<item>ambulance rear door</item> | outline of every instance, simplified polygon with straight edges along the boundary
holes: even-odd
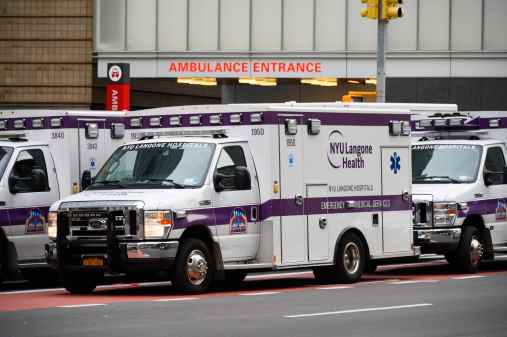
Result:
[[[108,135],[105,126],[105,119],[78,119],[78,138],[79,160],[79,176],[80,182],[83,172],[88,169],[91,173],[92,177],[96,175],[101,166],[111,153],[107,153],[105,146],[105,140]]]

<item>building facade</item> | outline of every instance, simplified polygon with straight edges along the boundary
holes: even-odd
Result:
[[[91,103],[93,71],[92,44],[93,0],[1,0],[0,5],[0,107],[89,107]]]
[[[243,102],[316,101],[332,101],[351,96],[368,101],[374,99],[376,68],[376,22],[360,17],[360,11],[365,5],[358,0],[1,0],[0,5],[0,107],[81,107],[104,108],[107,64],[125,61],[130,64],[131,84],[131,105],[133,109],[171,105]],[[406,16],[388,23],[387,84],[387,102],[436,102],[457,103],[462,110],[507,110],[507,0],[406,0],[402,6]]]

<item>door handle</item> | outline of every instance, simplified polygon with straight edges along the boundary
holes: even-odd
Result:
[[[303,195],[297,194],[296,193],[295,199],[295,203],[300,206],[303,205],[304,200],[302,196]]]
[[[406,190],[402,192],[402,200],[407,201],[405,202],[409,202],[411,198],[409,191],[406,191]]]

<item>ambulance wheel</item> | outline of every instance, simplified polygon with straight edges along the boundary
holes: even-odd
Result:
[[[444,255],[446,260],[451,266],[455,266],[457,261],[456,254],[455,252],[449,252]]]
[[[73,294],[88,294],[92,292],[96,287],[103,276],[103,274],[99,272],[82,272],[70,271],[60,272],[61,281],[65,289],[69,292]]]
[[[480,240],[480,233],[475,227],[471,226],[464,226],[460,242],[457,250],[456,259],[456,263],[460,270],[467,273],[475,273],[478,271],[483,253],[483,244]]]
[[[6,261],[3,249],[3,243],[1,239],[0,240],[0,285],[2,284],[5,279],[5,265],[6,267],[5,259]]]
[[[214,278],[215,268],[211,253],[207,245],[202,240],[190,238],[184,241],[176,257],[172,280],[173,285],[176,289],[184,292],[199,293],[207,291],[210,287]]]
[[[364,244],[360,237],[356,234],[352,232],[349,232],[342,238],[338,246],[335,263],[335,270],[338,281],[346,283],[352,283],[359,280],[365,268],[366,260]]]

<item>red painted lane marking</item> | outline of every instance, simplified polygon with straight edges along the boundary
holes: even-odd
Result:
[[[163,301],[177,301],[184,297],[180,295],[170,295],[164,297],[159,294],[170,290],[170,288],[155,288],[157,286],[166,286],[168,282],[157,282],[149,284],[137,283],[102,286],[90,295],[72,295],[63,290],[50,290],[38,293],[19,293],[1,294],[0,299],[0,312],[48,308],[69,305],[81,305],[101,303],[106,304],[120,302],[142,302],[158,300]],[[239,294],[266,292],[280,292],[289,293],[322,287],[323,285],[309,284],[289,286],[285,285],[276,286],[270,285],[264,288],[262,283],[270,280],[245,280],[245,287],[251,286],[251,289],[242,289],[230,291],[222,291],[203,294],[195,299],[201,299],[232,296],[239,296]],[[470,275],[462,274],[422,275],[407,275],[381,274],[365,275],[362,281],[349,287],[359,287],[382,283],[387,284],[392,281],[427,280],[449,280],[459,278],[470,278]],[[295,281],[313,279],[311,272],[306,272],[291,278],[286,275],[284,279]],[[507,271],[491,271],[480,273],[472,276],[507,274]],[[145,292],[150,292],[149,286],[154,288],[154,294]],[[343,287],[343,285],[329,285],[329,287]],[[279,279],[277,276],[272,279]]]

